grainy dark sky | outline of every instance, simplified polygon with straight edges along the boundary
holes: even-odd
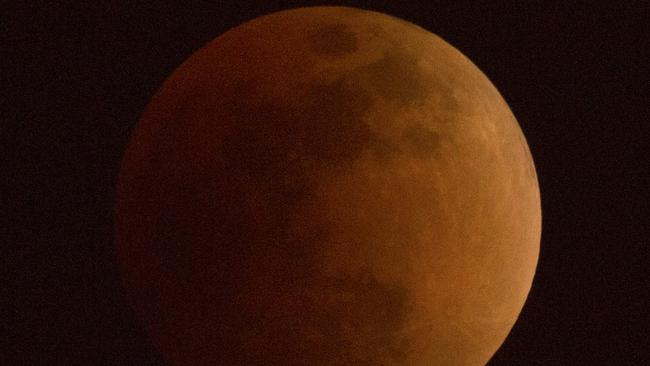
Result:
[[[324,2],[256,1],[189,1],[173,3],[51,1],[13,1],[0,4],[0,38],[3,44],[0,73],[0,145],[2,168],[0,199],[0,233],[2,278],[10,281],[0,289],[0,365],[162,365],[161,357],[147,341],[125,300],[114,257],[111,214],[115,181],[122,153],[143,108],[162,81],[186,58],[208,41],[239,23],[276,10]],[[639,193],[650,185],[648,170],[647,95],[642,92],[648,81],[648,21],[641,16],[650,9],[641,1],[599,3],[563,2],[559,5],[527,2],[462,1],[381,1],[371,2],[331,1],[326,4],[355,6],[388,13],[413,22],[442,37],[469,57],[495,84],[509,104],[526,135],[537,166],[542,195],[543,233],[540,259],[533,288],[518,323],[489,365],[641,365],[650,363],[648,340],[647,267],[648,230]]]

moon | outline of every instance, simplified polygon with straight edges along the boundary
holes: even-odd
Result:
[[[413,24],[388,15],[346,7],[312,7],[283,11],[251,20],[219,36],[186,60],[164,83],[143,112],[123,158],[116,191],[115,239],[124,285],[137,316],[169,365],[484,365],[503,342],[520,313],[532,283],[539,252],[541,225],[540,194],[533,160],[518,123],[497,89],[470,60],[437,36]]]

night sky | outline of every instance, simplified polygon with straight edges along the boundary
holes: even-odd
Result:
[[[122,153],[145,105],[164,79],[183,61],[212,38],[243,22],[274,11],[308,5],[347,5],[383,12],[411,21],[436,34],[461,51],[487,75],[507,101],[526,135],[537,169],[541,191],[543,226],[540,258],[532,289],[518,322],[489,365],[650,365],[650,329],[647,270],[648,222],[639,193],[650,185],[647,121],[648,95],[641,91],[648,86],[648,20],[641,15],[650,9],[640,1],[615,1],[602,6],[593,2],[531,5],[533,2],[451,1],[302,2],[276,1],[179,1],[172,5],[124,2],[105,5],[65,2],[13,1],[0,4],[0,83],[3,92],[0,101],[0,233],[2,278],[10,281],[0,289],[0,365],[163,365],[161,357],[149,342],[129,307],[121,285],[113,246],[112,219],[114,188]]]

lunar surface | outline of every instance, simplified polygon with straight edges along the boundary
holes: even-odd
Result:
[[[279,12],[250,21],[223,34],[190,57],[167,80],[149,104],[137,126],[124,157],[118,182],[115,215],[115,236],[125,287],[138,317],[169,365],[409,365],[485,365],[502,343],[519,315],[531,286],[539,253],[541,216],[538,183],[531,155],[520,127],[498,91],[473,63],[442,39],[413,24],[383,14],[344,7],[314,7]]]

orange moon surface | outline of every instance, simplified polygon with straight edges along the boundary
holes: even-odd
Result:
[[[538,258],[541,227],[540,194],[534,165],[522,130],[502,97],[485,75],[460,52],[435,35],[415,25],[387,15],[345,7],[311,7],[278,12],[249,21],[221,35],[191,56],[166,80],[143,113],[124,156],[117,186],[115,214],[115,238],[124,284],[137,317],[170,365],[484,365],[501,345],[521,311],[532,282]]]

